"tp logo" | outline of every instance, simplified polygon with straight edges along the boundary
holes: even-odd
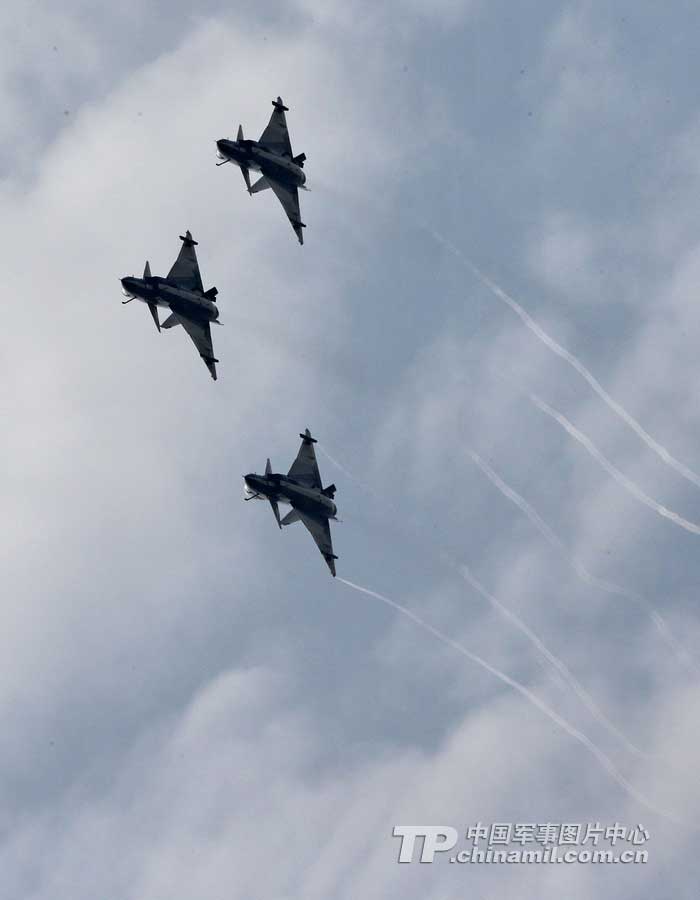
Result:
[[[406,825],[398,825],[393,827],[393,836],[402,838],[398,859],[399,863],[412,863],[417,838],[423,838],[423,843],[420,858],[420,863],[432,863],[436,852],[443,852],[451,850],[456,844],[458,839],[458,833],[456,829],[450,826]]]

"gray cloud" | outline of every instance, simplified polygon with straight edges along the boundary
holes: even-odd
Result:
[[[435,226],[521,301],[676,458],[696,465],[697,112],[687,83],[694,56],[691,9],[673,27],[659,11],[589,4],[575,13],[550,2],[526,13],[501,5],[442,2],[433,17],[407,1],[384,7],[303,2],[239,15],[215,3],[197,9],[123,4],[99,17],[84,4],[3,13],[2,129],[5,316],[2,333],[2,604],[0,704],[0,895],[10,897],[305,897],[581,897],[694,896],[693,834],[651,814],[617,787],[576,744],[507,688],[390,611],[330,580],[302,530],[278,535],[271,517],[240,502],[243,472],[292,460],[298,430],[308,424],[356,482],[321,456],[323,476],[338,483],[341,524],[334,531],[342,576],[392,597],[529,688],[603,748],[635,788],[685,821],[695,821],[700,800],[692,774],[698,722],[693,679],[636,606],[586,584],[472,463],[471,447],[526,498],[588,571],[648,597],[697,659],[695,539],[640,507],[500,376],[506,372],[565,412],[627,476],[691,520],[699,514],[695,489],[667,467],[429,235],[422,223]],[[643,821],[653,834],[646,867],[397,865],[392,826],[403,821],[465,825],[477,821]],[[165,272],[186,226],[196,234],[205,281],[217,285],[224,327],[215,335],[221,377],[215,386],[180,334],[157,335],[143,309],[121,307],[117,278],[144,266]],[[236,172],[214,168],[213,140],[236,130],[261,131],[276,93],[288,100],[293,141],[308,155],[307,240],[300,252],[274,202],[246,196]],[[603,711],[649,758],[627,753],[510,627],[442,559],[461,563],[550,646]]]

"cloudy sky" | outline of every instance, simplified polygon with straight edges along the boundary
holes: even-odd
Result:
[[[0,13],[0,218],[5,311],[1,333],[0,898],[268,900],[571,898],[697,898],[700,617],[697,610],[700,443],[700,122],[696,3],[415,0],[276,0],[267,4],[84,2],[7,4]],[[647,865],[450,865],[445,853],[431,865],[398,864],[394,824],[441,824],[463,831],[476,822],[640,824],[649,832]],[[169,270],[186,227],[196,236],[205,287],[217,285],[223,328],[214,330],[220,380],[214,384],[183,333],[157,334],[143,305],[120,306],[119,276]],[[379,597],[334,580],[301,526],[279,533],[266,506],[242,503],[242,474],[265,466],[286,472],[306,426],[318,437],[322,476],[336,484],[341,523],[333,527],[339,576]],[[239,172],[214,166],[216,138],[261,133],[277,93],[285,99],[294,151],[308,154],[302,249],[271,194],[247,198]]]

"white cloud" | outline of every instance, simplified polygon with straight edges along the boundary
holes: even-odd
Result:
[[[2,641],[7,656],[24,647],[3,681],[0,703],[13,738],[13,765],[32,765],[21,751],[30,735],[43,728],[42,709],[66,702],[79,683],[83,700],[126,702],[139,676],[159,691],[158,653],[166,659],[196,618],[206,617],[212,600],[198,595],[208,579],[217,592],[229,587],[229,570],[254,573],[264,559],[250,538],[256,513],[240,505],[240,475],[263,462],[266,449],[292,446],[278,439],[315,423],[337,389],[333,374],[321,379],[309,349],[322,344],[330,355],[342,336],[334,251],[324,258],[310,235],[321,236],[328,213],[323,191],[304,197],[310,238],[301,252],[278,206],[266,196],[251,202],[232,172],[216,170],[212,142],[230,128],[233,111],[252,128],[262,130],[271,97],[283,84],[303,114],[290,116],[293,138],[307,136],[311,178],[329,176],[342,159],[349,173],[361,165],[367,183],[374,177],[372,159],[345,160],[344,148],[355,130],[367,128],[363,102],[339,94],[338,61],[310,35],[302,47],[297,39],[272,42],[262,49],[228,26],[209,24],[201,28],[178,50],[131,76],[99,105],[87,106],[74,116],[72,126],[43,154],[34,184],[27,190],[19,183],[5,201],[5,291],[17,301],[7,312],[2,338],[4,414],[13,427],[3,447],[4,555],[7,590]],[[205,281],[218,283],[224,328],[214,334],[222,378],[215,386],[183,334],[156,334],[139,305],[121,308],[118,278],[150,258],[154,272],[167,270],[177,250],[177,235],[189,226],[200,241],[199,254]],[[221,84],[236,86],[253,67],[264,74],[256,94],[221,95]],[[245,606],[248,576],[235,587],[229,607]],[[324,126],[328,108],[345,109],[345,125]],[[126,664],[132,677],[123,682],[116,673]],[[303,103],[314,88],[316,104]],[[242,514],[231,518],[233,502]]]
[[[397,78],[396,41],[410,62],[474,13],[473,5],[446,2],[435,8],[294,5],[284,23],[215,18],[163,40],[148,63],[107,70],[92,93],[86,87],[109,34],[79,6],[63,35],[78,44],[75,69],[56,79],[37,66],[44,97],[62,96],[62,79],[77,78],[80,98],[58,138],[44,146],[29,179],[16,171],[3,192],[4,294],[8,299],[0,342],[5,429],[1,453],[3,608],[0,722],[3,732],[0,867],[9,897],[244,897],[443,897],[447,895],[597,897],[613,883],[617,897],[638,896],[663,878],[679,897],[687,885],[687,843],[615,788],[590,756],[485,673],[330,580],[305,533],[277,533],[270,515],[240,503],[240,475],[271,457],[282,468],[302,426],[339,438],[339,457],[376,491],[370,501],[339,475],[342,500],[359,512],[334,533],[344,572],[387,583],[399,599],[529,685],[596,740],[604,741],[588,715],[534,658],[528,645],[439,560],[442,551],[470,564],[491,591],[541,633],[620,726],[656,754],[642,764],[606,739],[605,747],[639,790],[692,821],[699,801],[686,775],[697,740],[692,690],[646,619],[581,586],[523,518],[483,479],[463,448],[472,444],[525,494],[589,568],[662,596],[669,621],[692,644],[693,551],[636,511],[499,377],[503,371],[552,394],[625,470],[681,505],[695,502],[530,336],[466,282],[442,322],[436,298],[407,283],[399,302],[386,291],[411,266],[447,264],[400,226],[415,219],[416,162],[455,139],[451,86],[439,78],[420,88],[429,107],[416,122],[415,82]],[[626,871],[398,867],[391,827],[398,821],[586,820],[642,818],[651,825],[660,864]],[[614,360],[591,348],[614,392],[686,459],[694,447],[695,254],[690,251],[646,324],[618,343]],[[170,265],[185,227],[194,231],[205,281],[217,284],[224,327],[213,336],[222,366],[215,386],[183,334],[157,335],[142,307],[121,308],[117,278],[149,261],[157,273]],[[277,92],[287,101],[294,148],[307,153],[311,192],[302,198],[308,242],[300,249],[272,197],[247,198],[236,171],[214,169],[213,141],[243,124],[247,135],[261,131]],[[612,45],[591,51],[572,16],[557,27],[550,54],[571,55],[575,70],[549,98],[552,130],[598,121],[597,90],[612,110],[624,75],[606,81]],[[552,192],[543,196],[539,232],[529,244],[536,273],[555,294],[579,267],[589,276],[601,243],[594,220]],[[582,331],[547,312],[535,291],[528,303],[548,330],[573,347]],[[13,56],[13,73],[32,66],[55,21],[47,12],[28,52]],[[10,91],[2,102],[19,104],[24,127],[37,119],[30,97]],[[484,218],[484,244],[503,254],[498,221]],[[427,335],[411,320],[428,306],[437,322]],[[401,314],[403,329],[384,329],[381,304]],[[622,231],[631,251],[644,247],[641,228]],[[136,6],[118,14],[122,47]],[[484,308],[475,332],[464,312],[481,304]],[[603,333],[612,304],[595,307]],[[403,357],[393,345],[414,340]]]
[[[428,5],[416,0],[396,0],[380,6],[359,0],[324,2],[317,0],[296,0],[300,8],[316,22],[347,30],[358,37],[374,31],[385,39],[393,41],[398,36],[414,35],[427,25],[448,27],[456,25],[470,19],[479,8],[479,0],[438,0]]]

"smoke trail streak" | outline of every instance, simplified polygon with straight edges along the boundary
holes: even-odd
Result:
[[[694,485],[700,488],[700,476],[674,457],[647,432],[636,419],[624,409],[620,403],[613,399],[581,361],[549,335],[526,311],[518,302],[476,266],[468,257],[446,238],[427,224],[422,225],[431,234],[436,241],[446,248],[468,268],[482,284],[507,305],[521,320],[528,329],[548,348],[567,363],[584,379],[603,402],[623,421],[635,432],[638,436],[661,460]]]
[[[372,489],[368,487],[359,480],[335,458],[330,453],[323,445],[317,442],[316,447],[346,478],[371,495],[375,497],[378,496]]]
[[[644,608],[661,636],[687,668],[691,669],[695,675],[700,675],[700,669],[688,652],[675,638],[660,613],[641,595],[634,591],[597,577],[588,571],[580,561],[570,553],[565,544],[529,503],[500,477],[475,451],[469,450],[469,456],[498,490],[510,501],[521,510],[550,545],[562,555],[576,574],[587,584],[610,594],[630,599]]]
[[[539,652],[554,668],[596,720],[600,724],[623,743],[626,748],[635,754],[643,758],[649,758],[649,754],[639,748],[628,739],[608,718],[562,660],[549,650],[540,638],[514,613],[506,607],[482,585],[474,576],[466,565],[458,565],[457,569],[465,580],[505,618],[509,621],[529,639]]]
[[[571,556],[565,544],[527,501],[511,487],[473,450],[468,450],[469,456],[497,489],[509,500],[521,510],[552,547],[563,555],[571,565],[574,570],[586,583],[611,593],[629,597],[638,600],[643,599],[634,593],[593,576],[575,557]]]
[[[439,630],[399,603],[379,593],[339,577],[339,581],[353,589],[381,601],[415,623],[445,645],[450,647],[494,676],[517,692],[575,740],[585,747],[616,782],[625,791],[635,800],[653,812],[673,822],[688,827],[690,824],[657,807],[634,787],[618,770],[610,758],[586,735],[577,729],[542,700],[527,687],[490,664],[485,660]]]
[[[649,496],[631,480],[622,473],[602,454],[589,438],[580,431],[562,414],[555,410],[534,393],[526,392],[527,396],[534,405],[560,425],[572,437],[584,447],[588,452],[608,473],[615,481],[639,501],[663,517],[689,532],[696,535],[700,534],[700,525],[692,522],[663,506]]]
[[[469,568],[450,557],[444,550],[439,553],[440,562],[447,564],[458,572],[464,580],[498,612],[507,622],[513,626],[531,642],[541,657],[552,666],[564,689],[570,687],[583,704],[598,722],[618,739],[631,752],[643,758],[650,758],[649,754],[639,748],[626,737],[610,720],[603,712],[592,697],[559,657],[554,654],[523,620],[505,606],[474,577]],[[349,476],[349,472],[336,461],[331,455],[326,452],[327,458]],[[370,491],[359,480],[351,476],[353,481],[365,490]]]

